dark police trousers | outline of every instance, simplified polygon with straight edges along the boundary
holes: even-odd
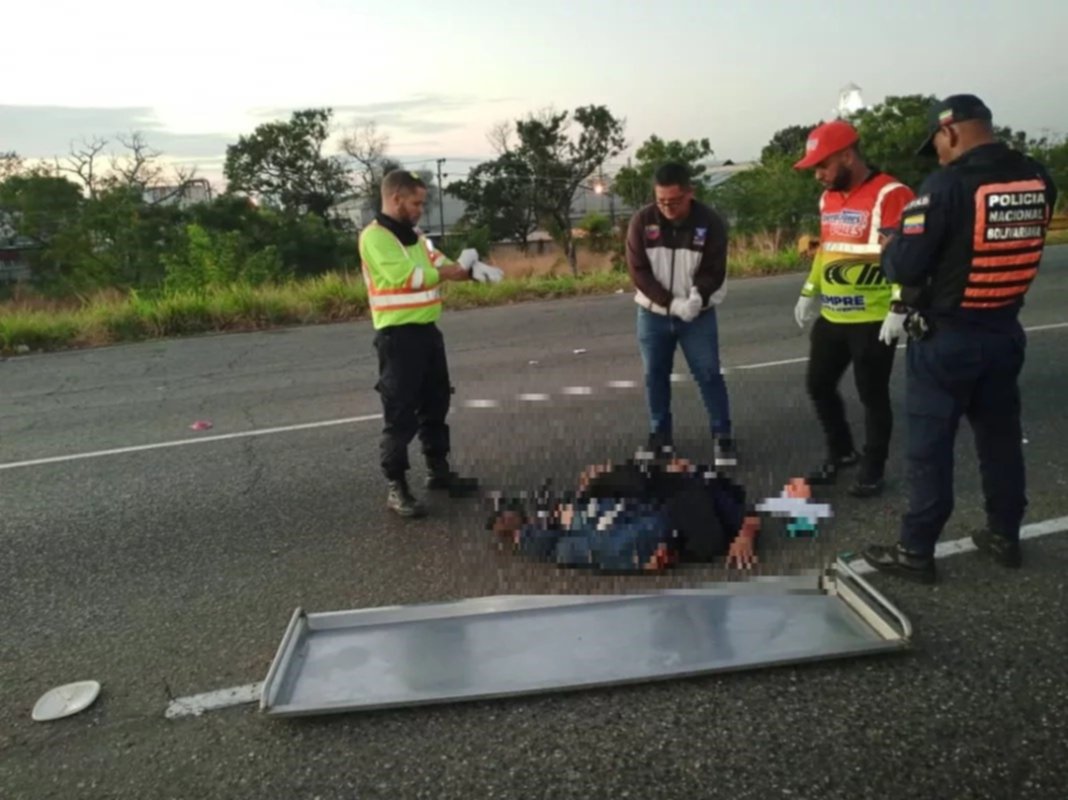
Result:
[[[954,506],[954,443],[961,416],[967,417],[972,428],[978,457],[987,517],[991,532],[1016,542],[1027,503],[1020,417],[1021,407],[1017,380],[1025,359],[1026,335],[1018,322],[1002,331],[939,322],[929,339],[908,342],[906,402],[908,425],[907,447],[909,492],[909,508],[902,521],[901,545],[920,554],[931,554]]]
[[[409,467],[408,446],[418,433],[427,462],[446,458],[450,450],[449,429],[445,420],[450,407],[451,389],[443,337],[438,327],[432,323],[391,326],[378,331],[374,341],[379,363],[379,379],[375,387],[380,396],[383,408],[384,426],[381,442],[381,467],[388,481],[403,479]]]
[[[837,387],[848,366],[852,363],[856,389],[865,410],[865,439],[864,458],[879,467],[887,460],[893,423],[889,391],[889,383],[896,347],[883,344],[878,338],[882,322],[846,323],[831,323],[821,316],[814,323],[811,333],[811,349],[807,373],[807,388],[825,435],[828,456],[835,458],[847,457],[855,448],[842,397]]]

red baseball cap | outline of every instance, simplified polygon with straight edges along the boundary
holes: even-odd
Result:
[[[840,120],[834,120],[818,126],[811,131],[806,141],[806,155],[793,165],[795,169],[804,169],[814,167],[829,156],[845,149],[858,141],[859,137],[855,128],[847,122]]]

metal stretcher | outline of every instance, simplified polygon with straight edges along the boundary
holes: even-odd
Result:
[[[907,618],[846,563],[839,559],[825,570],[808,575],[702,585],[698,588],[619,595],[503,595],[450,602],[310,614],[299,608],[293,614],[262,687],[259,709],[272,716],[303,716],[484,699],[618,685],[898,651],[909,648],[912,628]]]

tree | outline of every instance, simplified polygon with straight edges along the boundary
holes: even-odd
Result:
[[[615,118],[606,107],[589,105],[575,109],[574,114],[547,112],[530,116],[516,124],[518,143],[514,153],[530,172],[533,180],[532,203],[536,216],[564,248],[573,274],[577,274],[577,262],[572,232],[571,213],[575,194],[581,184],[602,167],[605,161],[619,154],[626,145],[623,134],[624,121]],[[577,136],[570,136],[569,116],[581,126]]]
[[[0,152],[0,184],[9,178],[22,172],[24,167],[24,163],[21,157],[15,151]]]
[[[381,183],[386,174],[400,167],[399,163],[388,157],[388,135],[378,133],[376,124],[372,122],[365,125],[354,127],[345,134],[341,142],[341,149],[358,164],[355,174],[356,195],[368,203],[375,213],[381,212]]]
[[[815,232],[818,228],[818,198],[822,190],[809,171],[798,171],[792,166],[804,153],[808,133],[814,126],[792,125],[777,131],[763,149],[759,164],[753,168],[739,173],[713,190],[712,196],[718,208],[730,217],[733,230],[744,234],[769,233],[774,236],[777,244],[786,236],[792,237],[804,231]]]
[[[1068,210],[1068,138],[1061,136],[1051,141],[1045,138],[1031,143],[1028,149],[1029,154],[1041,162],[1047,169],[1058,191],[1057,210],[1062,213]]]
[[[533,199],[534,180],[530,167],[517,153],[505,152],[493,161],[481,163],[473,169],[465,180],[453,182],[445,190],[465,203],[465,211],[463,221],[476,228],[485,228],[493,241],[517,241],[525,251],[531,233],[537,228],[537,217]]]
[[[861,151],[871,164],[890,174],[915,190],[926,176],[938,166],[932,159],[916,155],[916,151],[926,136],[930,108],[937,98],[923,95],[888,96],[883,102],[869,109],[861,109],[848,118],[856,126],[860,139]]]
[[[761,155],[761,163],[769,163],[777,156],[784,156],[792,159],[796,162],[805,154],[807,138],[811,130],[816,127],[814,123],[808,126],[798,125],[792,125],[777,131],[769,142],[763,149]]]
[[[339,158],[324,155],[323,148],[330,131],[331,109],[309,109],[294,112],[289,121],[264,123],[247,136],[241,136],[236,144],[227,146],[224,170],[229,192],[244,192],[277,203],[288,215],[313,213],[326,221],[330,209],[348,189],[347,170]]]
[[[94,198],[101,187],[102,176],[98,166],[98,160],[107,144],[107,140],[99,137],[94,137],[83,141],[76,147],[73,142],[70,146],[70,152],[63,162],[56,160],[56,171],[69,173],[75,176],[83,186],[90,199]]]
[[[652,201],[654,173],[659,166],[667,162],[680,162],[689,168],[694,183],[696,196],[701,200],[707,199],[709,192],[705,177],[707,166],[700,162],[711,157],[713,152],[708,138],[683,142],[679,140],[664,141],[654,134],[635,152],[635,163],[619,170],[613,181],[613,192],[632,207],[636,208]]]
[[[9,235],[30,244],[27,257],[35,284],[47,290],[60,291],[83,286],[83,265],[89,257],[89,245],[80,222],[84,199],[79,185],[63,177],[26,174],[12,176],[0,183],[0,214]]]

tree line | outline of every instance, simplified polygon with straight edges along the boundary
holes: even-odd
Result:
[[[0,153],[0,246],[21,243],[36,289],[47,294],[69,295],[107,288],[144,291],[201,290],[236,282],[254,284],[359,267],[352,218],[340,211],[345,202],[378,208],[380,179],[400,163],[390,156],[388,139],[371,124],[343,131],[338,152],[326,152],[333,130],[331,108],[297,110],[286,120],[264,123],[226,148],[223,172],[227,183],[224,193],[193,205],[173,202],[197,186],[196,172],[170,167],[138,134],[118,138],[119,154],[107,152],[108,142],[98,138],[73,147],[65,159],[28,165],[15,153]],[[763,148],[756,164],[713,186],[709,164],[715,156],[709,137],[684,141],[649,137],[614,175],[604,175],[604,166],[626,150],[625,121],[603,106],[589,105],[569,111],[544,111],[495,127],[489,134],[495,157],[475,166],[464,179],[451,182],[443,190],[462,201],[466,212],[442,246],[448,252],[470,245],[486,250],[493,241],[513,241],[525,246],[536,229],[547,231],[559,243],[574,271],[577,251],[571,212],[577,192],[592,188],[612,195],[632,209],[652,200],[652,172],[667,159],[688,164],[694,176],[697,195],[726,214],[738,234],[771,233],[784,242],[818,227],[816,205],[820,189],[810,174],[792,169],[816,120],[779,129]],[[851,116],[868,161],[915,188],[936,164],[915,155],[934,96],[896,96]],[[1003,126],[998,134],[1013,146],[1037,156],[1049,166],[1059,186],[1068,186],[1068,140],[1033,137]],[[596,215],[581,222],[594,246],[620,247],[621,232]],[[437,187],[430,172],[420,171],[434,193]]]

